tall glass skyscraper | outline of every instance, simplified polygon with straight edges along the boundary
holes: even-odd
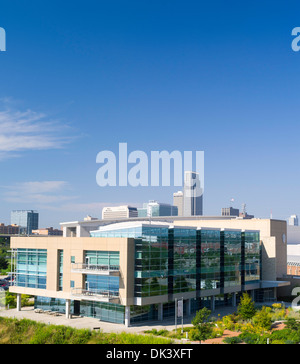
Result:
[[[185,172],[184,180],[183,203],[183,216],[194,216],[203,215],[203,191],[201,187],[201,183],[199,178],[199,174],[195,172]]]
[[[33,229],[34,230],[35,230],[39,228],[39,213],[35,211],[31,210],[13,210],[11,213],[11,224],[14,224],[20,226],[20,232],[22,233],[31,234]]]

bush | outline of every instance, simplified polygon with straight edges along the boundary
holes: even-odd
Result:
[[[300,333],[299,331],[295,331],[287,328],[286,329],[274,331],[272,333],[270,336],[270,343],[273,344],[280,342],[285,343],[287,342],[290,343],[296,344],[300,342]]]
[[[251,319],[255,314],[256,312],[255,308],[254,303],[251,298],[247,293],[243,293],[240,303],[238,307],[238,313],[242,319],[247,320]]]
[[[271,328],[272,320],[271,316],[270,311],[268,308],[264,307],[259,311],[257,312],[253,318],[253,323],[259,327],[260,327],[265,330],[270,330]]]
[[[239,344],[243,342],[241,338],[239,337],[228,337],[224,339],[223,342],[227,344]]]

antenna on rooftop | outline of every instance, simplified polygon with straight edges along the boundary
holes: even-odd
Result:
[[[246,212],[246,203],[243,203],[242,206],[242,212],[245,216]]]

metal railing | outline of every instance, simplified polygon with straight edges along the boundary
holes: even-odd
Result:
[[[72,270],[77,271],[81,271],[100,272],[119,272],[119,265],[104,265],[77,263],[73,263],[72,266]]]
[[[88,290],[80,288],[73,288],[71,292],[73,296],[77,296],[91,298],[107,301],[111,300],[112,299],[118,299],[119,297],[119,292],[115,291],[101,290]]]

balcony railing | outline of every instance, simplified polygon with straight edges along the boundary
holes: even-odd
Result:
[[[91,300],[95,301],[104,302],[118,301],[119,299],[119,292],[115,291],[101,290],[87,290],[79,288],[74,288],[71,292],[72,296],[76,297],[80,299]]]
[[[106,275],[114,275],[119,274],[119,266],[117,265],[99,265],[91,264],[77,263],[73,263],[71,267],[72,272],[75,273],[93,274]]]

